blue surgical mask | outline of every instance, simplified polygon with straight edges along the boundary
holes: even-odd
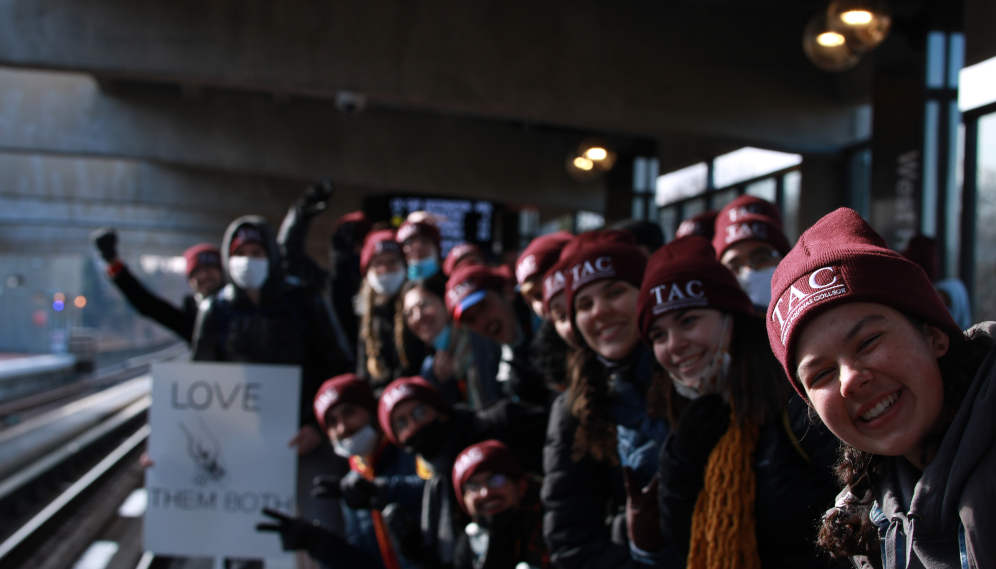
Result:
[[[434,257],[431,257],[410,262],[408,266],[408,280],[428,279],[440,271],[439,261]]]
[[[445,328],[438,333],[436,337],[432,340],[432,344],[435,350],[439,351],[447,349],[449,346],[452,334],[452,324],[448,324]]]

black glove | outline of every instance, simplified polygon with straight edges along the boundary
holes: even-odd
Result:
[[[386,504],[386,485],[381,479],[369,481],[357,472],[353,471],[342,478],[329,475],[316,477],[313,483],[312,496],[323,498],[342,498],[350,508],[357,510],[382,509]]]
[[[631,468],[627,465],[623,470],[625,490],[627,495],[626,516],[626,522],[629,541],[642,551],[653,552],[661,550],[667,545],[660,531],[660,518],[658,498],[658,476],[655,475],[647,487],[641,489]]]
[[[90,239],[95,247],[99,252],[104,261],[111,263],[114,259],[118,257],[117,248],[117,238],[116,231],[112,228],[105,227],[95,231],[90,234]]]
[[[317,520],[309,521],[302,518],[292,517],[270,508],[264,508],[261,512],[279,523],[264,522],[256,524],[256,531],[263,532],[276,532],[280,534],[283,551],[311,550],[321,545],[328,540],[335,540],[339,539],[333,532],[321,526]]]
[[[397,544],[402,555],[411,561],[417,561],[422,558],[421,541],[421,529],[419,523],[410,517],[405,509],[399,503],[391,503],[383,509],[382,516]]]
[[[334,184],[330,179],[323,177],[314,181],[308,188],[301,202],[304,213],[310,217],[318,214],[326,209],[334,189]]]
[[[674,434],[673,447],[679,456],[696,464],[705,465],[712,450],[728,429],[731,411],[729,405],[725,403],[720,395],[715,394],[702,396],[690,402],[685,409]]]

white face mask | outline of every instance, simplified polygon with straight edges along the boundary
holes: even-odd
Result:
[[[259,290],[265,282],[269,274],[269,260],[264,258],[258,258],[243,256],[235,256],[229,258],[229,272],[232,279],[237,286],[243,289],[252,290]]]
[[[374,452],[379,439],[379,435],[371,425],[367,424],[350,437],[338,441],[334,441],[333,445],[335,453],[340,456],[346,458],[353,456],[368,456]]]
[[[731,362],[731,357],[723,345],[730,317],[728,313],[724,318],[719,337],[719,344],[709,364],[698,377],[679,377],[668,372],[679,394],[693,400],[702,395],[720,393],[727,397],[725,381]]]
[[[367,281],[375,292],[382,295],[392,296],[398,292],[405,281],[406,275],[406,270],[400,270],[379,275],[374,271],[369,271],[367,275]]]
[[[770,304],[771,298],[771,283],[776,267],[774,266],[754,271],[749,268],[743,268],[737,276],[737,279],[742,289],[746,292],[752,303],[756,306],[761,306],[766,307]]]

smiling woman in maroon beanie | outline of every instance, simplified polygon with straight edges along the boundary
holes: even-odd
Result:
[[[650,257],[638,299],[640,332],[664,370],[657,373],[649,396],[653,409],[666,408],[672,433],[661,452],[659,478],[660,527],[669,547],[692,568],[731,566],[747,568],[774,567],[827,567],[830,560],[813,546],[813,525],[839,490],[832,475],[838,441],[827,429],[811,426],[806,404],[783,383],[779,366],[766,341],[763,322],[753,315],[752,303],[731,272],[718,261],[713,247],[703,237],[691,236],[670,242]]]
[[[844,443],[837,476],[847,486],[823,521],[819,543],[837,556],[855,556],[872,565],[889,568],[922,567],[996,567],[996,494],[993,489],[996,478],[996,385],[992,336],[976,327],[962,334],[921,268],[886,247],[885,241],[853,211],[844,207],[828,215],[807,231],[778,267],[772,283],[772,302],[767,315],[768,338],[793,387],[806,398],[825,423]]]

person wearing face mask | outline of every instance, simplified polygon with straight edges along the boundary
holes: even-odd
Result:
[[[647,397],[653,361],[652,353],[639,341],[636,304],[646,259],[630,233],[613,229],[579,234],[567,247],[576,252],[562,259],[565,305],[578,345],[569,362],[570,387],[554,401],[544,451],[543,503],[546,510],[544,528],[553,563],[560,568],[617,567],[633,568],[648,564],[673,565],[671,555],[653,523],[631,524],[626,521],[626,503],[633,502],[634,509],[651,510],[659,450],[669,431],[661,413],[650,414]]]
[[[302,512],[311,512],[325,521],[338,515],[334,510],[313,506],[307,495],[310,479],[316,474],[327,473],[336,465],[332,453],[321,444],[322,435],[312,408],[313,397],[324,379],[346,371],[348,363],[338,348],[329,317],[329,310],[318,292],[284,279],[280,270],[280,257],[271,228],[261,216],[244,216],[233,221],[225,232],[222,249],[222,261],[229,283],[217,294],[201,303],[192,343],[192,360],[203,361],[296,365],[301,367],[301,390],[300,432],[290,443],[297,447],[299,458],[298,502]]]
[[[407,328],[424,343],[429,354],[423,362],[420,375],[442,391],[450,403],[465,403],[474,408],[483,408],[499,400],[503,395],[497,376],[501,348],[493,341],[471,332],[465,328],[454,326],[444,303],[446,280],[439,274],[429,279],[409,281],[404,285],[398,299],[395,328],[399,345],[403,345],[404,336],[398,332]]]
[[[320,476],[315,479],[311,495],[319,499],[335,499],[340,502],[344,520],[344,531],[341,537],[323,526],[305,518],[293,517],[271,510],[263,512],[278,522],[259,524],[258,531],[277,531],[286,550],[303,550],[328,567],[355,566],[372,566],[387,569],[409,569],[417,566],[400,554],[381,513],[388,504],[398,503],[415,512],[419,512],[424,481],[416,474],[415,459],[394,446],[384,437],[376,418],[377,402],[368,384],[353,374],[346,374],[326,381],[319,390],[314,401],[314,412],[322,428],[328,435],[336,454],[349,460],[350,472],[347,476]]]
[[[754,316],[751,302],[728,270],[716,260],[714,250],[704,238],[691,236],[673,241],[651,256],[639,293],[639,330],[660,366],[649,391],[656,408],[663,410],[673,428],[659,458],[659,525],[666,542],[692,567],[716,567],[733,559],[737,567],[827,567],[830,560],[813,546],[813,523],[838,490],[832,475],[837,443],[826,428],[810,423],[805,403],[782,386],[777,361],[761,334],[762,322]]]
[[[418,457],[420,473],[427,480],[423,495],[421,520],[417,523],[413,514],[400,506],[384,512],[405,556],[428,567],[449,567],[453,566],[455,539],[465,524],[462,511],[458,508],[449,476],[458,453],[469,445],[494,438],[506,444],[528,472],[541,473],[542,439],[536,436],[547,422],[547,413],[540,407],[503,400],[485,409],[474,411],[462,405],[449,405],[439,390],[420,377],[397,379],[384,390],[378,405],[378,419],[385,434],[395,445]]]
[[[539,405],[547,406],[552,399],[552,393],[545,384],[542,376],[533,368],[530,342],[533,336],[530,310],[512,288],[512,284],[501,269],[477,265],[460,267],[447,281],[445,298],[447,310],[456,324],[484,337],[499,343],[501,348],[497,379],[502,384],[505,394],[509,397]]]
[[[407,275],[410,280],[425,279],[431,277],[440,271],[441,237],[438,227],[426,219],[416,221],[407,220],[400,225],[397,231],[397,242],[402,246],[407,266]]]
[[[456,496],[463,511],[472,520],[456,540],[454,565],[455,569],[541,569],[549,566],[549,557],[542,531],[542,507],[539,497],[540,486],[536,479],[526,474],[516,457],[506,445],[496,440],[489,440],[471,446],[463,450],[454,462],[452,480]]]
[[[376,393],[397,377],[414,374],[420,367],[425,356],[425,347],[408,329],[395,327],[398,295],[407,278],[404,257],[393,230],[379,230],[368,235],[361,253],[360,270],[365,277],[356,302],[361,317],[357,357],[357,374],[368,380]],[[402,334],[402,342],[396,341],[396,334]]]
[[[192,338],[198,309],[198,303],[219,291],[224,283],[218,246],[205,243],[192,246],[184,252],[187,280],[193,293],[185,297],[179,308],[152,293],[138,281],[118,256],[116,231],[111,228],[102,228],[91,234],[90,239],[107,265],[107,275],[128,301],[139,313],[155,321],[174,332],[189,344]]]
[[[769,341],[783,368],[784,377],[841,441],[838,474],[844,489],[822,520],[818,544],[837,557],[850,557],[855,566],[895,568],[976,568],[996,566],[994,487],[996,476],[996,399],[994,395],[994,322],[980,324],[963,333],[930,283],[927,274],[913,262],[888,249],[886,241],[853,210],[841,208],[825,216],[804,233],[777,270],[772,284],[773,302],[766,317]]]
[[[781,214],[775,205],[756,197],[744,195],[731,202],[720,211],[715,221],[715,233],[712,239],[713,246],[721,263],[734,273],[741,287],[747,294],[759,315],[764,313],[770,300],[771,290],[770,285],[772,276],[781,258],[788,252],[790,245],[782,229]]]

